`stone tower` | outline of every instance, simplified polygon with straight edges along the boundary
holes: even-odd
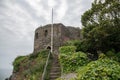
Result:
[[[56,53],[57,55],[59,47],[63,45],[66,41],[71,40],[79,40],[81,39],[80,30],[79,28],[70,27],[68,26],[64,26],[63,24],[59,23],[55,24],[53,24],[53,32],[54,30],[53,35],[53,53]],[[38,52],[44,49],[51,49],[51,24],[47,24],[49,25],[42,26],[38,28],[35,30],[34,45],[34,53]]]

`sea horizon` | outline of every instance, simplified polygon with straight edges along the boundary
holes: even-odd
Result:
[[[11,74],[12,76],[12,69],[0,69],[0,80],[5,80],[5,79],[10,77]]]

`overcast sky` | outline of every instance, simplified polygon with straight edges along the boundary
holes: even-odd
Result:
[[[25,55],[30,53],[33,51],[34,37],[34,30],[41,25],[45,25],[51,23],[51,10],[53,7],[54,11],[54,23],[62,23],[67,26],[72,26],[81,27],[80,19],[82,14],[91,7],[91,2],[92,4],[93,0],[0,0],[0,69],[4,70],[11,69],[12,71],[12,63],[16,56],[17,57],[19,55]],[[0,77],[1,75],[1,70],[0,72]]]

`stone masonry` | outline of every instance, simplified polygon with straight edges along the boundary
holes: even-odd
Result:
[[[71,40],[80,40],[81,38],[80,29],[78,28],[67,26],[62,25],[64,24],[58,23],[57,24],[53,24],[53,51],[54,53],[58,53],[58,51],[59,47],[63,45],[66,41]],[[44,49],[49,49],[47,48],[51,49],[51,24],[50,24],[43,26],[39,27],[35,30],[34,45],[34,53],[38,52]]]

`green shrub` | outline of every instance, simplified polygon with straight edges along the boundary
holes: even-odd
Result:
[[[85,53],[81,52],[76,52],[72,54],[67,55],[69,54],[65,55],[67,54],[60,54],[59,58],[60,60],[61,66],[62,64],[62,69],[63,73],[74,72],[81,66],[82,66],[86,65],[89,61],[87,55]]]
[[[43,72],[47,57],[48,57],[48,50],[44,50],[40,52],[35,54],[31,54],[27,56],[23,56],[17,57],[13,63],[14,68],[14,72],[15,70],[16,72],[17,79],[21,80],[25,79],[26,80],[40,80],[41,77]],[[49,73],[51,65],[50,65],[52,60],[52,56],[50,56],[50,59],[48,64],[47,71]],[[47,80],[49,78],[49,74],[46,74],[45,77]],[[20,68],[20,72],[19,70]]]
[[[19,56],[14,60],[13,64],[14,68],[14,71],[18,71],[19,69],[20,63],[25,60],[26,56]]]
[[[65,45],[66,46],[75,46],[75,45],[80,43],[80,40],[70,40],[66,42]]]
[[[85,52],[87,51],[90,44],[88,43],[84,40],[69,40],[71,41],[67,41],[65,44],[65,46],[75,46],[76,48],[76,52],[82,51]]]
[[[115,54],[115,50],[113,49],[111,50],[110,50],[106,52],[106,56],[113,60],[120,62],[120,52],[116,53]]]
[[[34,59],[38,57],[39,56],[46,57],[49,51],[47,50],[43,50],[37,53],[34,53],[30,54],[29,59]]]
[[[43,60],[42,59],[40,63],[38,63],[32,67],[31,72],[33,74],[38,73],[36,72],[41,72],[42,73],[44,69],[45,61]]]
[[[115,57],[115,52],[111,50],[110,50],[106,52],[106,56],[110,57],[111,59],[114,55]]]
[[[59,50],[61,54],[70,54],[75,52],[76,48],[75,46],[62,46],[64,47],[60,47]]]
[[[104,53],[100,53],[99,55],[99,59],[103,59],[108,57],[104,54]]]
[[[85,39],[82,40],[78,42],[74,43],[74,46],[76,46],[76,50],[77,52],[80,51],[84,52],[88,52],[89,49],[92,50],[91,48],[93,44],[91,44]]]
[[[113,60],[118,61],[120,57],[118,56],[120,55],[116,54],[114,49],[107,51],[106,54],[107,57]]]
[[[118,63],[119,61],[120,63],[120,53],[119,51],[116,55]]]
[[[88,65],[82,68],[78,71],[78,76],[76,80],[119,80],[120,78],[120,67],[119,63],[113,60],[111,60],[107,58],[108,59],[98,59],[100,60],[90,62]]]
[[[63,45],[66,46],[74,46],[74,41],[70,40],[68,41]]]

